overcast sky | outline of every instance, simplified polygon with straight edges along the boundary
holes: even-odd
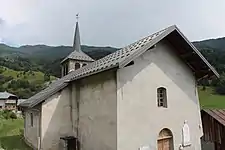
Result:
[[[23,45],[27,44],[32,45],[36,44],[57,45],[72,45],[74,31],[76,19],[76,13],[79,13],[80,17],[79,21],[82,44],[89,45],[109,46],[122,47],[150,34],[166,27],[176,24],[185,35],[192,41],[225,36],[225,0],[137,0],[0,0],[0,42],[15,46]]]

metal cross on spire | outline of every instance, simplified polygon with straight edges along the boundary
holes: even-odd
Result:
[[[79,16],[79,12],[78,14],[77,12],[76,17],[77,22],[78,22]]]

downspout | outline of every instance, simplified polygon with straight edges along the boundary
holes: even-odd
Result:
[[[42,146],[42,129],[41,131],[42,127],[42,104],[40,105],[40,109],[39,116],[40,114],[39,121],[39,141],[40,139],[39,144],[40,144],[39,147],[41,150]]]

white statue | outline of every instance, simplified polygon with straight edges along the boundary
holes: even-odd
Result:
[[[143,146],[138,149],[140,150],[150,150],[149,146]]]
[[[185,120],[184,123],[182,130],[182,144],[185,148],[185,146],[190,146],[191,145],[190,136],[190,132],[189,127],[187,123],[187,120]]]

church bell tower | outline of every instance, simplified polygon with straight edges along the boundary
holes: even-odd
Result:
[[[66,58],[61,61],[61,77],[65,76],[66,75],[70,72],[74,71],[94,61],[91,57],[84,53],[81,49],[79,28],[78,19],[78,13],[77,15],[77,19],[75,31],[73,46],[73,52],[70,53]]]

